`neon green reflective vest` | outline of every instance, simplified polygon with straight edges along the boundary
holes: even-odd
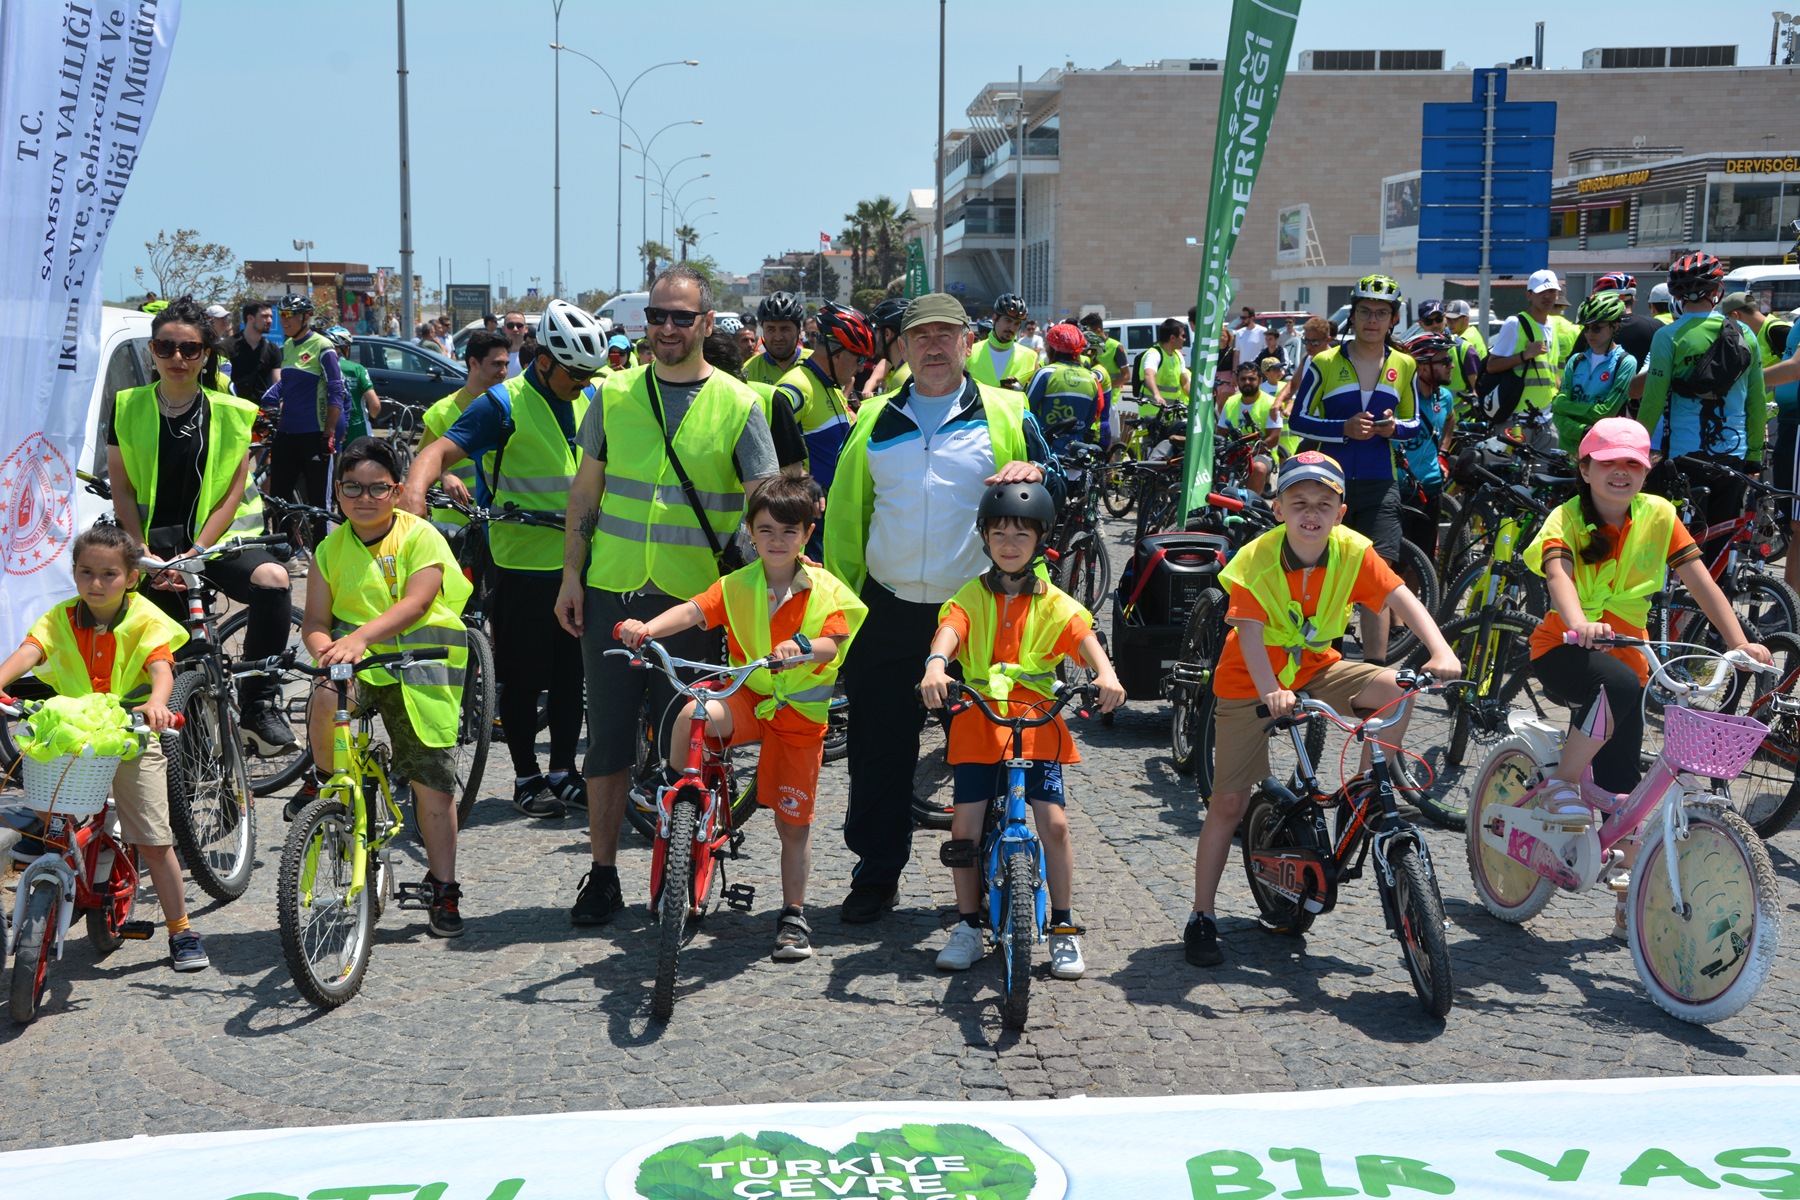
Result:
[[[471,396],[459,403],[458,398],[464,393],[459,389],[431,405],[421,419],[427,435],[421,438],[420,449],[445,436],[475,397]],[[472,497],[477,494],[477,474],[474,459],[466,458],[446,472],[462,481]],[[432,508],[431,515],[433,520],[457,526],[466,525],[467,519],[454,509]],[[491,472],[494,456],[490,451],[484,458],[484,466]]]
[[[983,575],[967,583],[940,610],[940,623],[952,603],[962,608],[969,618],[969,636],[957,652],[968,686],[993,701],[1007,701],[1014,687],[1020,685],[1046,698],[1053,694],[1060,655],[1055,652],[1056,643],[1071,620],[1078,615],[1092,622],[1091,614],[1080,603],[1048,582],[1037,580],[1038,593],[1030,595],[1020,639],[1019,663],[992,662],[1000,597],[990,590]]]
[[[1000,348],[991,336],[977,343],[967,357],[965,366],[968,374],[978,382],[998,387],[1003,379],[1012,378],[1022,387],[1028,386],[1037,369],[1038,357],[1034,351],[1014,340],[1011,344],[1005,370],[996,375],[990,350]]]
[[[774,386],[770,384],[753,381],[746,381],[746,385],[756,394],[760,402],[766,421],[772,422]]]
[[[1245,586],[1265,611],[1264,645],[1285,650],[1288,660],[1276,673],[1283,688],[1292,686],[1305,650],[1322,653],[1347,631],[1351,612],[1351,596],[1366,551],[1372,544],[1368,538],[1339,524],[1331,529],[1325,564],[1325,574],[1314,616],[1304,616],[1301,603],[1292,597],[1281,561],[1287,532],[1281,526],[1251,541],[1219,574],[1228,589]]]
[[[1595,529],[1582,515],[1578,496],[1555,508],[1523,555],[1530,570],[1544,576],[1544,554],[1548,540],[1561,540],[1573,555],[1572,574],[1587,622],[1597,622],[1609,611],[1640,629],[1647,627],[1651,598],[1664,586],[1670,538],[1677,516],[1674,506],[1664,498],[1641,492],[1633,499],[1623,542],[1617,553],[1597,564],[1586,563],[1580,555]]]
[[[1096,365],[1106,373],[1111,388],[1116,388],[1125,374],[1125,369],[1116,365],[1119,356],[1120,342],[1115,338],[1108,337],[1101,348]]]
[[[1551,329],[1559,367],[1568,360],[1581,339],[1582,327],[1559,314],[1552,314],[1548,322]]]
[[[811,640],[822,636],[826,621],[835,613],[843,613],[850,632],[838,646],[837,656],[829,663],[787,669],[777,674],[762,668],[749,677],[746,687],[763,697],[755,709],[759,719],[768,720],[783,706],[791,707],[802,716],[822,726],[828,721],[829,705],[837,676],[850,644],[868,611],[864,603],[840,581],[820,566],[810,565],[804,567],[810,584],[799,632]],[[763,563],[759,560],[721,579],[723,598],[731,631],[743,655],[733,657],[733,665],[741,666],[772,653],[768,587]]]
[[[909,363],[902,362],[898,366],[892,367],[884,379],[880,396],[887,396],[897,393],[903,385],[913,377]]]
[[[371,655],[438,646],[450,647],[449,659],[424,662],[400,673],[399,683],[414,731],[425,745],[440,748],[456,745],[464,674],[467,663],[467,633],[460,614],[472,590],[442,535],[427,521],[398,508],[394,514],[400,549],[391,561],[380,561],[348,522],[335,528],[316,548],[318,571],[330,588],[334,638],[349,634],[392,608],[404,596],[409,578],[420,569],[435,566],[443,571],[443,584],[424,616],[403,632],[367,648]],[[394,684],[396,677],[383,669],[360,672],[359,678],[376,685]]]
[[[258,410],[255,404],[223,393],[202,389],[199,400],[208,404],[208,445],[194,521],[195,536],[227,494],[235,474],[247,456]],[[114,424],[126,473],[136,495],[138,515],[146,537],[155,524],[153,508],[157,488],[161,421],[153,384],[120,392],[115,401]],[[263,502],[252,480],[247,474],[242,499],[219,544],[261,534],[263,527]]]
[[[1151,348],[1158,353],[1159,357],[1154,376],[1158,391],[1165,403],[1170,402],[1184,403],[1187,397],[1181,388],[1181,374],[1185,366],[1179,352],[1169,352],[1159,344]],[[1147,387],[1144,394],[1148,395]]]
[[[1535,359],[1521,363],[1514,369],[1523,377],[1524,384],[1519,403],[1522,408],[1541,410],[1551,407],[1559,381],[1559,365],[1561,358],[1554,330],[1541,328],[1524,312],[1517,315],[1519,330],[1519,339],[1515,354],[1531,341],[1546,340],[1548,351]]]
[[[802,360],[812,357],[809,349],[801,349],[793,363],[785,366],[771,361],[768,357],[766,351],[760,351],[744,362],[743,373],[746,381],[774,386],[789,372],[797,368]]]
[[[495,458],[502,475],[490,474],[495,508],[511,502],[524,509],[560,515],[566,513],[570,488],[578,463],[577,450],[565,436],[547,400],[527,380],[523,372],[501,384],[509,397],[513,432]],[[546,571],[561,569],[563,558],[563,535],[559,530],[498,521],[488,528],[494,564],[507,569]],[[573,400],[573,423],[578,430],[590,401],[585,391]]]
[[[176,651],[190,639],[186,630],[147,599],[128,594],[119,620],[110,630],[116,642],[108,692],[121,697],[148,683],[147,659],[152,652],[165,645]],[[78,697],[93,693],[88,665],[80,649],[71,622],[71,613],[81,601],[79,597],[58,604],[37,620],[28,634],[44,648],[45,658],[31,673],[61,696]]]
[[[645,381],[647,367],[610,378],[601,393],[607,457],[605,482],[587,577],[588,585],[610,592],[634,592],[649,582],[672,596],[697,596],[720,577],[710,542],[666,454],[663,432],[652,409]],[[714,537],[721,548],[733,537],[742,520],[746,497],[732,455],[758,398],[746,385],[720,371],[714,371],[695,395],[673,436],[673,445],[694,486]]]
[[[810,434],[826,428],[850,425],[853,421],[843,391],[833,384],[827,385],[812,368],[802,365],[788,372],[776,385],[777,390],[785,393],[803,434]]]

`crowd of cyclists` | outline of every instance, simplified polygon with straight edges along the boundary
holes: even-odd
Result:
[[[1525,445],[1567,453],[1581,480],[1525,551],[1551,599],[1531,667],[1575,713],[1563,760],[1543,803],[1576,817],[1583,769],[1611,793],[1637,784],[1642,656],[1594,646],[1609,633],[1645,636],[1649,600],[1673,569],[1729,647],[1770,659],[1739,625],[1659,485],[1685,455],[1757,474],[1771,454],[1776,487],[1795,487],[1800,356],[1784,319],[1721,291],[1722,263],[1701,253],[1674,262],[1652,316],[1634,316],[1635,278],[1603,277],[1569,322],[1562,282],[1549,270],[1530,276],[1527,306],[1486,342],[1466,302],[1425,300],[1402,342],[1400,285],[1378,274],[1357,283],[1343,333],[1315,317],[1285,336],[1227,337],[1215,396],[1197,396],[1187,361],[1193,316],[1162,321],[1155,345],[1132,360],[1096,314],[1037,331],[1023,302],[1006,294],[973,332],[962,301],[943,294],[887,299],[868,313],[777,293],[743,316],[718,316],[706,277],[675,264],[654,280],[638,344],[570,302],[550,300],[534,331],[475,330],[462,350],[468,380],[424,413],[421,443],[409,465],[373,426],[380,400],[347,355],[347,331],[315,328],[305,296],[281,298],[279,367],[251,333],[267,331],[268,305],[246,306],[242,334],[188,297],[162,304],[151,325],[156,382],[118,394],[106,449],[114,527],[75,540],[76,598],[50,612],[0,670],[0,687],[32,669],[59,692],[137,693],[152,729],[168,729],[168,673],[188,636],[182,578],[153,564],[273,529],[263,497],[299,497],[333,512],[307,535],[303,650],[325,666],[421,644],[453,648],[433,671],[358,681],[358,702],[381,713],[399,773],[413,782],[432,935],[463,933],[450,757],[464,666],[465,518],[438,496],[532,517],[485,524],[480,555],[493,583],[485,609],[516,811],[548,822],[585,809],[591,860],[568,910],[575,926],[604,926],[625,906],[617,849],[647,711],[662,755],[680,720],[669,685],[610,652],[652,640],[689,660],[795,659],[793,671],[757,676],[711,723],[720,744],[760,743],[757,796],[780,828],[782,892],[772,955],[790,961],[813,954],[806,884],[829,699],[838,688],[850,701],[845,842],[856,858],[841,920],[880,920],[910,859],[921,732],[953,676],[1014,712],[1052,697],[1068,664],[1085,667],[1107,712],[1125,699],[1093,614],[1054,583],[1045,552],[1078,487],[1062,466],[1071,447],[1117,442],[1156,411],[1211,404],[1223,440],[1251,438],[1245,492],[1268,498],[1280,525],[1240,547],[1224,573],[1230,630],[1214,674],[1212,781],[1184,944],[1189,963],[1220,964],[1215,892],[1251,788],[1269,772],[1266,722],[1293,713],[1300,692],[1367,716],[1403,694],[1386,654],[1394,617],[1422,642],[1424,672],[1451,681],[1462,667],[1427,607],[1397,573],[1401,538],[1437,540],[1437,501],[1450,482],[1442,455],[1460,422],[1518,431]],[[947,723],[954,817],[941,860],[951,867],[959,916],[936,960],[942,970],[966,970],[985,954],[973,848],[1007,756],[1004,731],[966,712]],[[1064,780],[1078,747],[1060,716],[1027,739],[1028,795],[1045,845],[1052,975],[1084,974]],[[291,575],[277,548],[249,545],[207,561],[203,583],[246,607],[243,658],[263,660],[287,648],[295,625]],[[127,836],[147,857],[180,971],[209,965],[182,907],[159,772],[139,770],[115,795]],[[273,675],[239,680],[241,726],[252,753],[273,755],[330,735],[329,706],[296,732]],[[1745,490],[1724,483],[1706,500],[1712,522],[1741,513]],[[288,820],[322,799],[311,771],[284,806]],[[1361,661],[1339,651],[1359,610]],[[1403,511],[1402,479],[1418,487],[1425,515]],[[1770,398],[1782,409],[1778,438],[1766,447]],[[247,340],[249,369],[227,365]],[[274,431],[253,456],[259,419]]]

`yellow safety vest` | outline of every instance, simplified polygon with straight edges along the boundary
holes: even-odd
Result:
[[[459,389],[431,405],[421,419],[427,435],[421,438],[420,449],[445,436],[475,397],[471,397],[461,405],[456,400],[463,392]],[[463,482],[472,497],[477,493],[477,475],[474,459],[466,458],[447,472]],[[455,509],[432,508],[431,515],[433,520],[457,526],[466,525],[467,519]],[[484,466],[491,471],[494,455],[491,451],[484,459]]]
[[[195,535],[225,496],[235,475],[247,456],[258,409],[253,403],[219,392],[202,389],[198,401],[208,404],[208,443],[195,517]],[[127,475],[136,494],[138,515],[146,537],[154,524],[153,506],[157,488],[161,426],[154,385],[120,391],[115,402],[114,425]],[[252,479],[247,475],[242,500],[219,544],[262,534],[264,505]]]
[[[1125,369],[1115,365],[1117,360],[1120,343],[1117,339],[1108,337],[1104,342],[1099,354],[1099,360],[1097,364],[1107,375],[1110,387],[1116,388],[1125,374]]]
[[[1185,366],[1179,352],[1171,352],[1165,349],[1160,344],[1152,348],[1159,353],[1159,361],[1154,375],[1157,388],[1164,401],[1185,402],[1186,395],[1181,388],[1181,374]]]
[[[190,639],[186,630],[147,599],[128,594],[120,617],[110,631],[116,641],[108,692],[123,697],[148,682],[147,659],[161,645],[176,651]],[[87,663],[78,646],[70,615],[81,601],[79,597],[58,604],[33,624],[28,634],[44,648],[45,660],[31,672],[61,696],[79,697],[93,692]]]
[[[407,582],[416,571],[435,565],[443,570],[443,585],[423,617],[389,641],[369,645],[371,655],[442,645],[450,648],[450,658],[425,662],[400,673],[399,682],[414,731],[425,745],[440,748],[456,745],[464,674],[467,662],[467,633],[460,614],[472,590],[442,535],[427,521],[398,508],[394,514],[400,547],[393,563],[381,562],[347,522],[334,530],[317,546],[316,557],[320,573],[330,587],[334,637],[342,636],[388,612],[405,593]],[[376,685],[393,684],[397,679],[384,669],[361,672],[359,678]]]
[[[743,372],[745,380],[751,383],[760,383],[773,387],[790,371],[796,369],[803,360],[811,357],[811,350],[802,348],[792,364],[785,366],[772,362],[762,350],[755,354],[743,363]]]
[[[826,384],[813,368],[803,364],[784,375],[776,386],[777,393],[784,393],[803,434],[811,434],[823,429],[851,425],[854,420],[843,391],[834,384]]]
[[[672,596],[697,596],[720,577],[706,530],[702,528],[668,457],[662,429],[651,407],[644,368],[609,378],[601,394],[607,451],[606,477],[586,582],[597,589],[623,593],[637,591],[649,582]],[[746,499],[732,453],[759,398],[746,385],[717,370],[699,388],[673,436],[674,448],[688,474],[718,545],[725,546],[740,526]]]
[[[1517,317],[1519,328],[1519,341],[1515,348],[1515,354],[1530,342],[1543,339],[1548,347],[1547,352],[1535,359],[1520,363],[1515,369],[1524,381],[1519,403],[1522,408],[1541,410],[1551,407],[1559,381],[1559,363],[1558,344],[1552,330],[1538,327],[1526,313],[1519,313]]]
[[[904,384],[913,377],[909,363],[903,362],[897,366],[893,367],[884,378],[882,389],[879,395],[884,397],[897,393]]]
[[[501,384],[509,397],[513,430],[503,449],[494,453],[502,475],[490,475],[495,508],[511,502],[524,509],[560,515],[566,512],[570,487],[578,464],[577,452],[560,427],[546,399],[520,374]],[[563,534],[559,530],[498,521],[489,527],[490,548],[496,566],[509,569],[547,571],[561,569],[563,558]],[[590,403],[585,391],[573,400],[573,424],[578,430]]]
[[[1624,543],[1615,555],[1594,565],[1583,561],[1580,551],[1589,543],[1595,527],[1582,516],[1579,497],[1557,506],[1523,554],[1529,569],[1544,576],[1544,552],[1549,539],[1561,540],[1573,552],[1573,577],[1587,622],[1597,622],[1609,611],[1638,628],[1647,628],[1651,599],[1664,586],[1670,537],[1677,517],[1675,507],[1664,498],[1641,492],[1632,501]]]
[[[990,350],[998,348],[991,336],[977,343],[966,359],[966,370],[975,381],[992,386],[1000,386],[1002,380],[1009,378],[1016,380],[1022,387],[1028,386],[1036,371],[1038,359],[1036,352],[1014,340],[1011,344],[1005,370],[996,375]]]
[[[992,662],[999,598],[987,586],[984,575],[965,584],[940,610],[940,622],[951,604],[961,607],[969,619],[969,636],[956,655],[963,666],[967,685],[991,700],[1006,702],[1015,686],[1022,686],[1046,698],[1053,694],[1059,656],[1055,652],[1055,644],[1070,621],[1079,614],[1091,623],[1091,615],[1077,600],[1045,581],[1036,581],[1042,590],[1029,595],[1020,641],[1019,663]]]
[[[850,644],[868,611],[856,595],[821,566],[808,565],[804,568],[810,585],[799,632],[810,640],[821,637],[828,617],[842,611],[849,629],[832,662],[788,669],[776,674],[762,668],[752,675],[745,686],[764,698],[755,709],[759,719],[767,720],[785,705],[817,724],[827,723],[833,687]],[[733,665],[741,666],[772,653],[768,584],[761,559],[721,579],[723,598],[731,631],[744,655],[733,659]]]
[[[1285,650],[1289,659],[1277,672],[1278,680],[1285,689],[1295,680],[1304,650],[1322,653],[1347,632],[1351,607],[1350,598],[1370,539],[1340,524],[1331,530],[1325,561],[1325,574],[1315,615],[1304,617],[1301,602],[1292,597],[1281,561],[1287,532],[1281,527],[1260,536],[1243,549],[1219,574],[1228,589],[1246,587],[1265,611],[1264,645]]]

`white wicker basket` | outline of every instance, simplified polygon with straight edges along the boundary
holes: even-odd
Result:
[[[100,812],[105,806],[116,770],[123,760],[120,756],[84,757],[64,754],[44,763],[26,756],[22,757],[22,767],[25,807],[41,813],[55,812],[70,816],[85,817]]]

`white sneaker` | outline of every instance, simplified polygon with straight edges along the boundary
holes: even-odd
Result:
[[[1592,821],[1592,810],[1581,798],[1579,785],[1564,783],[1547,787],[1537,796],[1536,807],[1543,813],[1570,821]]]
[[[979,929],[959,920],[950,935],[948,942],[935,959],[939,970],[956,971],[967,970],[986,953],[985,938]]]
[[[1050,973],[1056,979],[1073,980],[1082,978],[1085,972],[1085,963],[1078,935],[1073,933],[1050,933],[1048,940],[1051,964]]]

